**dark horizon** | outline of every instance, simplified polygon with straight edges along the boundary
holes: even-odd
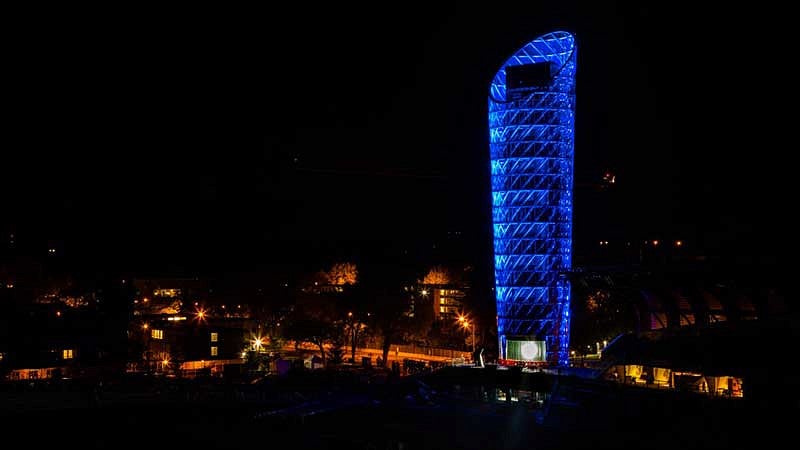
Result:
[[[325,11],[318,16],[276,17],[261,24],[152,20],[144,30],[134,20],[93,24],[44,21],[20,39],[12,54],[11,122],[2,179],[7,196],[0,231],[43,251],[52,246],[83,268],[140,273],[223,274],[291,263],[320,266],[336,259],[358,257],[359,249],[433,245],[453,232],[463,233],[465,260],[491,266],[491,240],[486,100],[490,77],[518,45],[556,28],[574,31],[579,42],[577,95],[574,253],[578,256],[595,254],[597,241],[682,240],[700,255],[729,257],[768,271],[781,271],[787,255],[788,221],[780,192],[789,190],[789,165],[779,163],[787,133],[777,111],[791,75],[777,68],[781,63],[780,11],[733,9],[658,7],[541,5],[486,21],[484,9],[422,13],[410,10],[367,23],[343,10]],[[617,183],[609,189],[599,189],[606,170],[616,174]]]

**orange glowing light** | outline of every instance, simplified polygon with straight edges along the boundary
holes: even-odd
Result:
[[[253,339],[253,345],[254,349],[258,351],[259,350],[263,347],[264,341],[263,343],[263,338],[259,337],[257,337]]]

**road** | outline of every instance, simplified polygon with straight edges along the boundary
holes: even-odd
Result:
[[[416,352],[411,352],[397,351],[397,347],[393,345],[393,349],[388,353],[388,363],[396,361],[401,364],[405,359],[420,361],[449,363],[454,361],[454,358],[449,356],[440,356]],[[374,363],[378,356],[382,356],[382,350],[378,349],[364,348],[357,348],[356,355],[356,362],[360,361],[362,357],[371,357]],[[319,348],[311,344],[302,344],[298,346],[299,350],[305,354],[319,353]],[[464,352],[454,352],[462,357],[464,362],[471,362],[470,352]],[[295,352],[295,345],[292,343],[284,346],[283,350],[289,353]],[[345,359],[350,358],[351,353],[349,347],[345,347]],[[325,352],[330,352],[330,346],[327,346]]]

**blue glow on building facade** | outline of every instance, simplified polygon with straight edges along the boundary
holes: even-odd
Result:
[[[495,270],[495,282],[500,360],[530,361],[533,340],[538,346],[544,341],[544,358],[549,363],[567,364],[569,354],[570,286],[566,274],[571,268],[576,50],[575,38],[568,32],[552,32],[529,42],[508,59],[496,74],[491,84],[489,99],[489,117]]]

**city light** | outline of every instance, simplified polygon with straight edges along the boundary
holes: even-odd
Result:
[[[677,247],[681,247],[683,244],[684,243],[680,240],[676,240],[678,241],[675,241],[675,246]]]
[[[257,336],[253,338],[252,342],[252,346],[255,351],[260,351],[263,347],[264,341],[263,343],[263,338],[259,336]]]

